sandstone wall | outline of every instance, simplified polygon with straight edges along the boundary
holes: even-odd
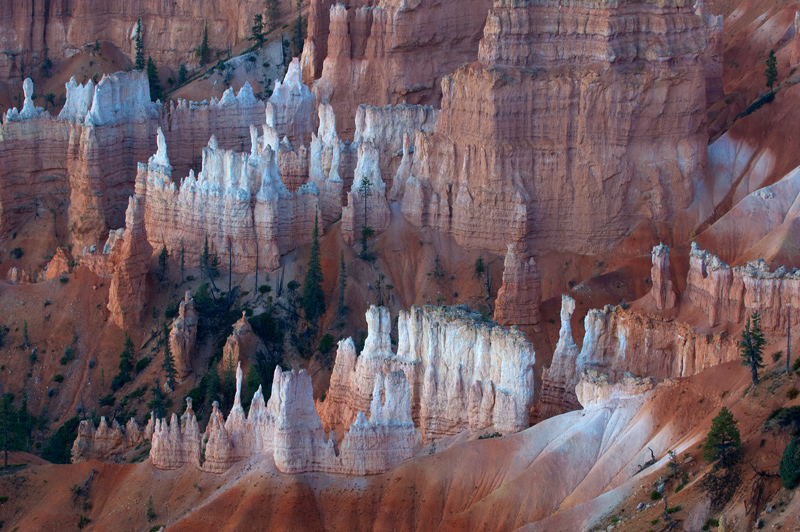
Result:
[[[91,419],[81,420],[78,429],[78,435],[73,444],[71,452],[71,463],[78,463],[95,458],[107,461],[119,461],[123,455],[134,448],[146,439],[145,434],[140,428],[133,417],[125,426],[120,425],[115,418],[109,426],[104,415],[96,429]]]
[[[674,307],[676,303],[676,296],[671,279],[669,264],[669,248],[662,244],[654,247],[651,253],[652,264],[650,277],[652,282],[652,286],[650,293],[654,301],[657,310],[668,310]]]
[[[675,2],[589,3],[577,4],[545,0],[534,2],[497,2],[487,18],[478,63],[467,64],[442,80],[442,107],[435,134],[417,137],[413,172],[406,185],[402,212],[414,225],[434,227],[453,235],[460,245],[502,253],[509,243],[522,243],[521,256],[555,250],[585,254],[600,253],[643,219],[665,222],[690,205],[706,164],[707,136],[705,129],[705,71],[702,56],[707,44],[706,26],[700,17]]]
[[[353,139],[357,106],[363,104],[375,106],[396,105],[405,102],[412,104],[437,105],[441,99],[440,79],[460,65],[477,59],[478,42],[491,2],[487,0],[447,0],[436,2],[413,0],[388,0],[377,3],[361,1],[333,5],[329,0],[311,0],[309,30],[302,58],[304,80],[312,85],[318,101],[329,101],[339,117],[338,132],[344,138]]]

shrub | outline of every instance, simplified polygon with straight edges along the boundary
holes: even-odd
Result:
[[[135,368],[137,373],[139,373],[145,369],[149,364],[151,361],[151,357],[144,357],[136,362]]]
[[[156,516],[152,496],[150,496],[148,502],[147,510],[146,512],[146,516],[149,521],[152,521]]]
[[[46,441],[41,457],[53,463],[66,464],[70,462],[71,449],[76,438],[79,424],[79,417],[73,417],[67,421]]]
[[[334,340],[332,335],[326,333],[321,340],[317,348],[322,354],[326,354],[332,350],[334,346]]]
[[[22,249],[20,247],[16,247],[11,250],[10,255],[16,259],[20,259],[24,254]]]
[[[659,500],[663,497],[662,496],[661,493],[656,490],[654,490],[651,492],[650,499],[654,501]]]
[[[56,374],[53,378],[54,381],[58,383],[64,382],[63,381],[64,379],[63,375],[59,374]]]
[[[676,513],[680,511],[683,508],[680,506],[673,506],[675,507],[670,507],[667,509],[667,513],[670,514]]]
[[[779,475],[783,486],[788,489],[794,489],[797,485],[800,478],[800,448],[797,437],[792,437],[789,443],[786,447],[782,456],[779,467]]]
[[[100,406],[113,406],[115,402],[115,398],[113,394],[110,394],[100,399],[100,403],[99,401]]]
[[[61,284],[65,284],[70,280],[66,277],[60,277],[59,281]]]
[[[265,294],[271,292],[271,287],[268,285],[262,285],[258,287],[258,291],[262,294]]]
[[[796,398],[800,395],[800,389],[799,391],[797,387],[793,387],[787,391],[786,395],[789,400],[792,400]]]
[[[773,352],[771,356],[773,361],[773,362],[777,362],[782,358],[783,352],[784,351],[775,351],[777,352]]]

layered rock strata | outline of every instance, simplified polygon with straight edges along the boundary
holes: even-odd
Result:
[[[312,0],[309,15],[309,30],[302,57],[304,81],[312,85],[318,101],[330,101],[339,117],[339,134],[344,138],[352,139],[357,106],[363,103],[374,106],[395,105],[405,102],[412,104],[437,105],[441,97],[440,79],[463,64],[477,59],[478,42],[491,2],[487,0],[446,0],[434,3],[403,0],[389,0],[377,4],[361,0],[345,4],[322,0]]]
[[[103,415],[97,428],[90,419],[82,420],[79,425],[77,437],[73,444],[71,452],[71,463],[78,463],[95,458],[107,461],[117,461],[147,438],[135,420],[131,418],[125,426],[120,425],[114,418],[110,427],[108,423]]]
[[[584,408],[590,408],[594,406],[606,404],[613,400],[625,399],[642,395],[653,389],[657,385],[652,377],[637,377],[627,372],[616,382],[611,382],[607,375],[591,370],[585,370],[581,375],[575,391],[580,405]]]
[[[708,316],[708,324],[711,328],[724,323],[740,323],[757,311],[762,317],[761,325],[764,330],[781,335],[787,333],[789,317],[793,327],[800,326],[800,270],[781,267],[772,272],[764,260],[750,261],[743,267],[730,267],[716,256],[692,243],[686,293],[690,301]]]
[[[113,278],[110,285],[108,309],[114,322],[121,328],[126,330],[139,324],[147,299],[146,276],[148,272],[153,249],[147,239],[144,207],[136,196],[130,196],[126,215],[126,227],[113,232],[114,236],[108,236],[112,246],[105,254],[110,255],[114,268]]]
[[[468,430],[475,431],[492,426],[502,432],[515,432],[528,427],[534,389],[532,368],[535,358],[533,348],[521,333],[484,322],[479,316],[461,308],[415,307],[398,315],[398,347],[396,355],[392,353],[390,339],[391,322],[387,309],[372,307],[367,312],[368,336],[363,352],[357,357],[351,340],[340,342],[329,391],[319,413],[327,430],[347,424],[374,399],[369,386],[375,375],[383,371],[403,371],[410,386],[411,411],[424,439],[428,440]]]
[[[579,409],[581,404],[578,400],[575,392],[577,359],[580,351],[573,339],[570,319],[575,309],[575,301],[570,295],[562,295],[562,304],[560,313],[561,323],[558,342],[549,367],[542,367],[542,385],[540,397],[534,411],[535,419],[539,421],[569,411]]]
[[[317,133],[312,136],[310,148],[309,178],[317,187],[320,191],[320,213],[323,225],[327,225],[342,216],[342,195],[344,183],[340,173],[343,145],[336,132],[336,119],[333,109],[328,102],[322,102],[318,107],[319,128]]]
[[[498,291],[495,303],[494,320],[505,326],[516,325],[528,334],[537,331],[540,320],[539,307],[542,297],[540,272],[533,257],[526,257],[518,255],[515,245],[509,244],[506,253],[501,287]]]
[[[287,137],[293,145],[308,145],[315,128],[316,99],[307,86],[302,83],[299,58],[294,58],[290,63],[283,81],[276,82],[272,94],[267,105],[275,117],[274,126],[280,138]]]
[[[452,235],[460,245],[502,253],[509,243],[525,244],[517,251],[524,257],[550,250],[588,254],[603,252],[642,220],[667,221],[690,205],[705,168],[707,147],[705,124],[705,67],[703,57],[708,42],[705,22],[679,1],[618,3],[590,2],[579,5],[549,0],[538,2],[497,2],[487,18],[477,63],[466,64],[442,80],[442,109],[433,135],[419,135],[416,141],[414,168],[405,186],[403,213],[417,227],[431,226]]]
[[[221,473],[238,460],[258,454],[271,454],[278,469],[283,473],[294,474],[313,471],[340,474],[365,475],[382,473],[403,460],[410,458],[417,447],[416,432],[411,416],[408,384],[402,371],[376,376],[369,420],[361,411],[341,443],[337,445],[335,433],[327,437],[314,407],[310,375],[305,372],[283,372],[276,367],[270,400],[266,404],[260,387],[256,393],[246,416],[241,405],[242,372],[240,365],[237,369],[237,390],[232,411],[224,421],[216,402],[204,435],[199,433],[190,402],[180,422],[174,414],[171,422],[157,421],[150,454],[153,464],[160,469],[174,469],[190,463],[210,472]]]
[[[669,247],[661,244],[654,247],[651,254],[652,261],[651,276],[652,287],[650,293],[655,302],[656,309],[660,311],[672,309],[676,303],[676,294],[671,279],[669,257]]]
[[[378,149],[371,142],[367,141],[358,145],[358,160],[351,189],[347,196],[347,205],[342,208],[342,220],[341,227],[342,235],[346,243],[353,245],[360,240],[365,226],[371,229],[373,236],[381,233],[388,228],[391,218],[391,214],[386,197],[386,186],[381,177]]]
[[[306,184],[291,194],[280,180],[276,154],[270,146],[261,143],[254,126],[251,130],[251,153],[238,153],[220,149],[213,135],[203,153],[202,171],[195,177],[193,170],[177,187],[172,180],[172,169],[166,151],[166,143],[162,133],[158,132],[158,151],[146,164],[140,164],[135,192],[146,205],[146,222],[148,238],[156,250],[164,246],[169,250],[183,249],[186,263],[198,264],[207,238],[210,251],[223,256],[233,254],[232,267],[235,273],[250,273],[257,267],[272,269],[277,268],[279,258],[295,246],[310,241],[319,192],[313,184]]]
[[[178,377],[182,378],[189,374],[192,370],[192,356],[195,345],[197,332],[198,318],[191,292],[187,291],[184,299],[179,306],[178,316],[173,322],[169,336],[170,350],[174,359]]]

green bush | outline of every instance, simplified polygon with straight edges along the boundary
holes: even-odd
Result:
[[[20,259],[24,254],[21,248],[20,247],[16,247],[12,249],[10,253],[12,257],[16,259]]]
[[[64,379],[63,375],[59,374],[56,374],[53,378],[54,381],[58,383],[64,382],[63,381]]]
[[[326,354],[332,350],[334,346],[334,340],[332,335],[326,333],[321,340],[318,346],[317,350],[323,354]]]
[[[108,395],[100,399],[100,403],[99,401],[100,406],[113,406],[115,402],[115,397],[111,394]]]
[[[792,437],[789,443],[786,447],[782,456],[779,467],[779,475],[783,486],[787,489],[794,489],[797,485],[800,478],[800,448],[797,437]]]
[[[271,292],[271,287],[268,285],[262,285],[258,287],[258,291],[262,294],[265,294]]]
[[[151,357],[144,357],[136,362],[135,369],[137,373],[139,373],[145,369],[149,364],[151,361]]]
[[[800,395],[800,389],[799,391],[797,387],[793,387],[787,391],[786,395],[789,400],[792,400],[796,398]]]
[[[71,453],[71,449],[76,438],[79,424],[79,417],[73,417],[67,421],[46,441],[41,457],[53,463],[65,464],[70,463]]]
[[[654,501],[659,500],[663,497],[662,496],[661,493],[656,490],[654,490],[651,492],[650,499]]]

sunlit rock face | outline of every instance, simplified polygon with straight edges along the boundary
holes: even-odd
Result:
[[[676,303],[676,296],[671,279],[669,264],[669,248],[663,244],[654,247],[651,254],[652,261],[651,276],[652,287],[650,293],[654,300],[657,311],[668,310],[674,307]]]

